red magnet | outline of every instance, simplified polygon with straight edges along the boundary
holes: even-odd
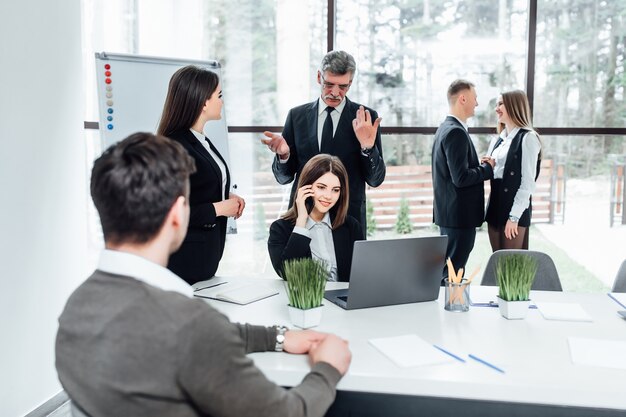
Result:
[[[107,77],[111,76],[111,71],[105,71],[105,76],[107,76]]]
[[[109,84],[113,81],[109,78],[106,78],[105,81],[105,83]]]
[[[105,64],[104,67],[107,71],[108,70],[111,68],[110,64]]]

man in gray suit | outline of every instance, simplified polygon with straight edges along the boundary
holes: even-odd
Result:
[[[91,179],[91,193],[101,221],[106,245],[95,272],[71,295],[60,318],[56,344],[56,365],[60,381],[75,406],[88,416],[241,416],[245,415],[266,416],[288,415],[301,416],[323,416],[334,400],[336,385],[349,366],[351,356],[345,341],[333,335],[309,331],[291,331],[285,328],[234,324],[204,301],[193,297],[193,288],[166,268],[169,256],[178,249],[185,236],[189,219],[189,175],[196,171],[194,162],[181,145],[167,138],[146,133],[136,133],[110,148],[95,162]],[[269,381],[245,354],[256,351],[282,351],[301,354],[308,353],[312,367],[300,385],[288,391]]]
[[[440,235],[448,235],[446,258],[450,258],[456,270],[464,268],[475,242],[476,230],[484,221],[484,181],[493,178],[494,159],[484,158],[480,162],[468,132],[467,119],[473,116],[478,103],[474,84],[465,80],[456,80],[449,86],[447,94],[450,112],[436,132],[432,152],[432,172],[434,195],[433,220],[440,228]],[[449,275],[445,266],[442,274],[444,278]]]
[[[275,178],[281,184],[293,183],[289,207],[293,204],[298,178],[304,166],[310,158],[320,153],[326,153],[339,157],[346,168],[349,179],[349,191],[350,197],[348,214],[360,222],[363,232],[367,232],[366,219],[365,184],[375,187],[379,186],[385,178],[386,168],[383,159],[379,125],[381,120],[375,111],[349,100],[346,95],[350,88],[356,69],[355,59],[345,51],[331,51],[323,59],[317,74],[317,81],[321,88],[320,97],[314,101],[291,109],[288,115],[281,135],[270,132],[264,132],[266,137],[263,141],[276,155],[272,167]]]

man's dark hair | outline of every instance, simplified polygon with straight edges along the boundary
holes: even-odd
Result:
[[[454,97],[455,97],[462,91],[466,90],[470,90],[475,85],[471,82],[463,79],[457,79],[451,83],[448,89],[447,94],[448,101],[451,105]]]
[[[156,136],[150,133],[135,133],[108,148],[94,163],[91,178],[91,195],[99,215],[106,243],[116,244],[125,243],[146,243],[158,234],[171,207],[179,196],[189,196],[189,175],[195,172],[195,162],[181,145],[163,136]]]

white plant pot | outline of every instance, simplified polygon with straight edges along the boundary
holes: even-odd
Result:
[[[529,308],[530,304],[530,300],[524,301],[506,301],[497,296],[499,309],[502,316],[508,319],[524,319],[527,315]]]
[[[317,326],[319,325],[321,321],[323,305],[321,306],[305,310],[293,307],[288,305],[290,319],[293,325],[300,328],[305,329]]]

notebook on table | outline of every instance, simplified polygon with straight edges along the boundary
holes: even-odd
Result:
[[[434,236],[403,239],[360,241],[355,241],[350,276],[350,284],[348,289],[325,291],[325,298],[345,310],[437,300],[439,294],[448,236]]]
[[[270,297],[279,293],[276,289],[274,289],[267,285],[260,283],[248,283],[246,284],[226,282],[198,290],[194,292],[194,296],[202,298],[207,298],[244,305]]]

